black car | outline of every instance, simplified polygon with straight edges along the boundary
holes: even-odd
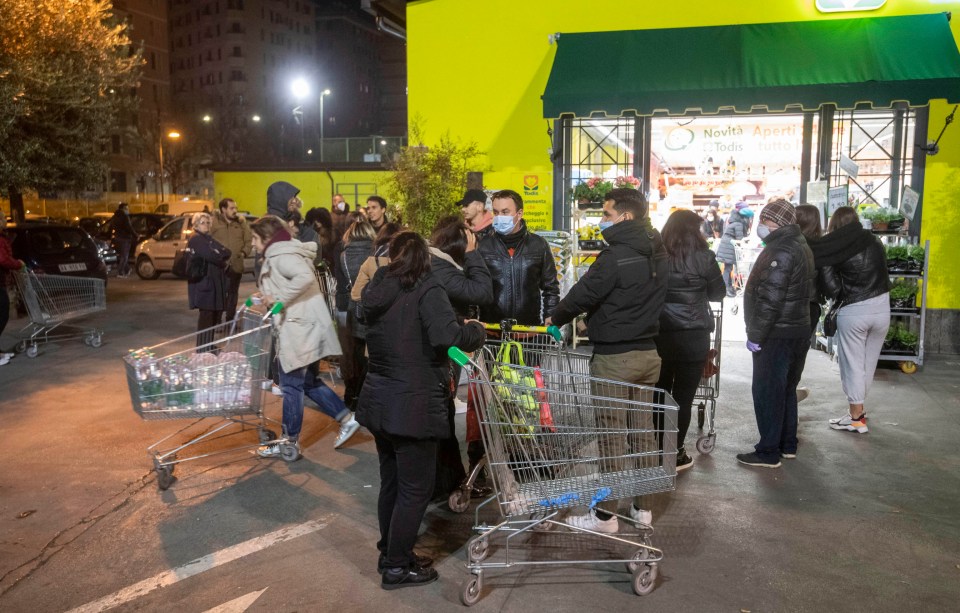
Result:
[[[139,236],[130,246],[130,261],[133,262],[137,244],[151,237],[173,217],[172,215],[153,213],[131,213],[130,218],[132,226]],[[99,215],[81,218],[75,223],[86,231],[94,238],[112,241],[112,232],[109,226],[110,216]]]
[[[106,282],[107,274],[107,266],[101,258],[97,246],[92,238],[81,228],[60,224],[24,223],[7,226],[7,233],[12,236],[13,256],[25,262],[29,268],[53,274],[102,278]]]

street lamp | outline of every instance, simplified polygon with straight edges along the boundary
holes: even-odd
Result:
[[[324,162],[324,98],[330,95],[331,93],[330,89],[325,89],[321,92],[320,101],[320,161]]]
[[[159,197],[158,204],[162,203],[164,197],[163,174],[164,167],[163,158],[163,134],[158,139],[158,144],[159,172],[158,176],[159,188]],[[181,134],[178,131],[172,130],[166,136],[172,140],[176,140],[180,138]]]
[[[210,123],[212,119],[212,118],[209,114],[205,114],[204,116],[203,114],[202,121],[205,123]]]
[[[291,91],[296,101],[301,102],[310,96],[310,87],[308,82],[303,78],[296,78],[291,83]],[[304,126],[302,104],[300,104],[293,109],[293,115],[299,124],[300,128],[301,144],[299,158],[305,148],[304,133]]]

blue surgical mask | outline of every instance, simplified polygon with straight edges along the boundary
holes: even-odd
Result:
[[[621,220],[625,216],[622,213],[616,220],[610,221],[602,221],[598,222],[598,226],[601,232],[602,232],[614,225]]]
[[[513,229],[516,224],[514,217],[510,215],[496,215],[493,220],[492,225],[496,232],[503,235],[508,234]]]
[[[757,229],[757,235],[761,240],[765,240],[772,231],[770,227],[763,224],[760,224]]]

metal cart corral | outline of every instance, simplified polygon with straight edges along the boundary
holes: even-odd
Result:
[[[588,375],[499,362],[488,354],[483,361],[471,360],[456,348],[450,348],[451,359],[466,367],[471,385],[475,385],[481,429],[496,495],[478,506],[475,529],[479,534],[468,543],[468,569],[473,576],[462,586],[461,601],[469,607],[482,597],[484,570],[527,565],[596,564],[623,563],[632,575],[633,590],[639,595],[648,594],[654,587],[663,552],[651,545],[652,527],[637,523],[637,530],[608,535],[566,525],[558,517],[564,510],[592,508],[599,502],[674,490],[676,475],[677,404],[662,390],[592,377]],[[585,559],[522,559],[514,553],[528,545],[534,530],[552,528],[551,537],[567,539],[589,539],[592,545],[607,545],[620,549],[605,557]],[[480,508],[495,502],[503,520],[493,526],[479,523]],[[619,521],[633,526],[635,520],[618,515]],[[579,548],[568,548],[564,553],[577,553]]]
[[[723,311],[722,306],[711,307],[714,320],[714,330],[711,335],[711,342],[701,379],[694,398],[697,403],[697,412],[698,427],[701,432],[696,444],[696,448],[700,453],[709,454],[714,449],[716,436],[715,425],[716,402],[720,392],[720,376],[722,341],[722,329]],[[706,425],[708,430],[703,433]]]
[[[101,346],[103,331],[97,328],[65,325],[67,321],[106,310],[105,283],[102,279],[48,274],[37,274],[25,268],[14,273],[19,294],[27,311],[30,322],[18,334],[17,352],[25,352],[28,357],[36,357],[39,351],[38,344],[58,340],[82,338],[87,345],[97,347]]]
[[[129,389],[134,410],[143,420],[176,419],[193,419],[192,423],[148,447],[147,451],[152,458],[159,488],[164,491],[172,484],[174,468],[180,463],[231,451],[250,448],[275,440],[281,444],[281,457],[290,462],[298,456],[296,446],[276,437],[279,424],[263,415],[264,395],[263,382],[268,380],[273,331],[269,316],[244,307],[239,311],[235,320],[150,347],[132,351],[124,359]],[[198,444],[254,429],[259,434],[256,442],[183,457],[183,452]],[[160,447],[169,441],[185,437],[189,440]],[[220,418],[216,423],[207,422],[208,418]],[[184,434],[191,430],[196,434],[188,437]],[[233,426],[235,431],[223,432]]]

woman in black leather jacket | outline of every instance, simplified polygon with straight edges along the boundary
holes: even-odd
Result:
[[[663,229],[662,238],[669,257],[670,270],[664,307],[659,318],[660,330],[656,341],[658,352],[662,360],[659,380],[656,386],[669,392],[678,403],[677,471],[692,467],[693,461],[685,451],[684,441],[691,419],[691,406],[700,380],[710,344],[710,334],[714,327],[714,320],[709,301],[722,301],[725,291],[725,284],[715,257],[700,232],[701,220],[693,211],[681,210],[671,214]]]
[[[869,231],[862,228],[855,211],[849,207],[840,207],[831,218],[826,235],[816,243],[815,253],[816,265],[820,270],[820,284],[824,295],[844,303],[837,317],[837,332],[841,381],[850,408],[847,415],[829,420],[830,427],[837,430],[864,433],[868,431],[864,402],[875,372],[876,366],[889,325],[890,318],[889,295],[890,284],[884,248],[879,239]]]

